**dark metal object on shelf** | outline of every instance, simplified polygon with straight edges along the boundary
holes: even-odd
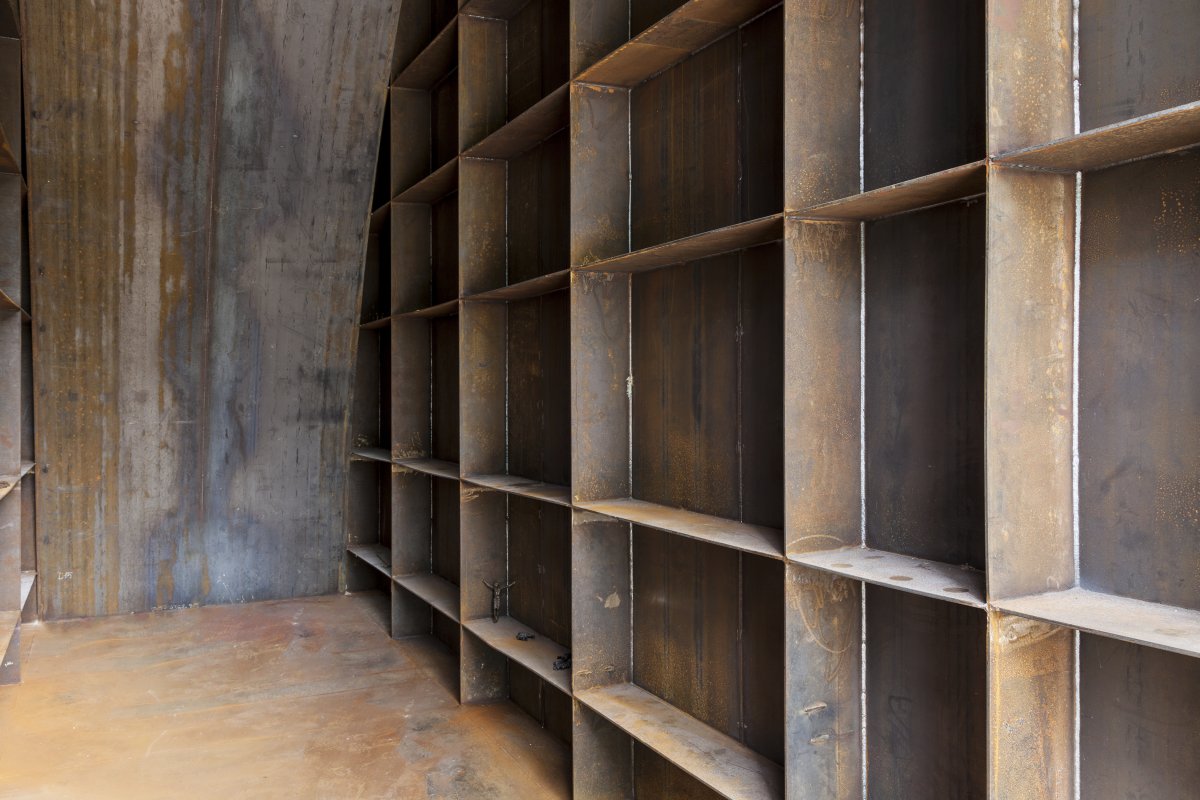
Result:
[[[510,588],[517,582],[514,580],[504,584],[498,582],[492,583],[487,581],[483,581],[484,585],[488,587],[492,592],[492,619],[493,623],[498,623],[501,615],[501,593]]]

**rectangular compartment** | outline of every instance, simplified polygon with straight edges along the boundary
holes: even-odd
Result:
[[[1079,62],[1079,128],[1085,131],[1200,100],[1200,49],[1195,46],[1200,37],[1200,6],[1190,0],[1144,0],[1135,4],[1119,0],[1083,0],[1079,4],[1078,56]]]
[[[987,618],[983,611],[867,584],[865,622],[866,635],[865,698],[868,797],[908,797],[987,798]]]
[[[985,534],[983,469],[984,259],[985,231],[984,203],[956,203],[867,223],[865,246],[865,534],[867,547],[980,570],[984,568]]]
[[[459,44],[461,31],[455,17],[393,81],[389,95],[390,164],[392,196],[398,197],[443,173],[461,150]]]
[[[552,504],[481,488],[464,488],[463,562],[464,578],[464,646],[470,656],[463,663],[464,685],[471,687],[463,702],[509,698],[568,745],[571,740],[571,667],[555,667],[559,658],[571,656],[571,509]],[[486,584],[509,586],[499,594],[501,618],[493,622],[493,592]]]
[[[631,88],[599,84],[577,84],[571,89],[577,125],[573,132],[573,217],[579,221],[572,254],[574,264],[585,264],[781,212],[783,205],[783,9],[776,8],[749,21],[662,72],[639,80]]]
[[[865,0],[863,11],[863,164],[863,190],[870,190],[933,173],[981,159],[986,153],[985,31],[986,3],[982,0]],[[842,98],[842,113],[853,114],[854,98]]]
[[[632,559],[633,629],[633,684],[750,750],[746,756],[769,785],[774,765],[784,759],[784,568],[782,562],[634,525]],[[655,760],[641,761],[634,756],[634,780],[638,793],[649,792],[663,779]],[[676,756],[687,772],[702,778],[712,771],[715,779],[723,767],[693,753]]]
[[[1200,763],[1193,757],[1200,749],[1200,728],[1194,723],[1200,711],[1200,659],[1091,635],[1080,636],[1079,692],[1081,796],[1101,800],[1136,797],[1152,797],[1158,800],[1183,800],[1194,797],[1200,777]]]
[[[353,559],[347,564],[346,583],[348,592],[372,588],[389,591],[388,584],[367,573],[364,568],[387,577],[391,575],[392,481],[389,453],[391,448],[391,336],[387,323],[390,306],[390,266],[385,252],[380,250],[376,233],[374,245],[369,244],[365,269],[350,424],[351,447],[348,492],[346,547]]]
[[[515,120],[538,116],[537,108],[554,93],[559,105],[565,106],[565,85],[569,78],[569,48],[564,46],[568,38],[568,4],[555,0],[475,0],[464,7],[460,20],[463,54],[462,86],[463,98],[463,149],[468,149]]]
[[[529,142],[527,148],[507,160],[464,158],[462,166],[462,224],[464,232],[464,294],[479,299],[504,300],[531,297],[566,287],[569,281],[570,237],[569,213],[570,195],[569,143],[567,130],[562,126],[542,140]]]
[[[570,503],[571,434],[570,423],[570,296],[563,290],[544,295],[505,303],[467,303],[463,317],[471,331],[464,339],[463,392],[469,393],[464,404],[464,436],[467,443],[463,463],[464,477],[473,484],[564,506]]]
[[[454,27],[458,11],[459,0],[405,0],[401,23],[398,27],[395,48],[393,55],[393,79],[407,69],[439,39],[456,39]]]
[[[801,3],[789,8],[788,86],[805,86],[804,102],[788,102],[786,125],[786,208],[799,211],[904,182],[919,180],[981,160],[987,155],[987,3],[983,0],[866,0],[834,7],[818,3]],[[900,210],[919,209],[922,192],[909,192]],[[932,202],[948,200],[955,187],[946,184],[933,193]],[[1010,11],[1015,16],[1033,12],[1023,8]],[[1000,7],[994,11],[998,19],[1008,12]]]
[[[1200,439],[1200,306],[1194,301],[1200,290],[1200,151],[1193,150],[1083,175],[1079,281],[1079,568],[1081,585],[1087,589],[1200,611],[1200,583],[1195,579],[1200,558],[1200,452],[1195,445]]]
[[[783,344],[781,244],[775,243],[632,276],[632,358],[633,498],[770,528],[782,528],[782,462]]]

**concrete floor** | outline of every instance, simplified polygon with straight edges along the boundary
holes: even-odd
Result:
[[[511,704],[459,707],[452,692],[456,663],[442,646],[427,639],[392,641],[382,629],[377,600],[363,596],[333,596],[22,626],[22,685],[0,687],[0,798],[104,799],[234,798],[488,798],[492,800],[568,797],[570,769],[567,749]]]

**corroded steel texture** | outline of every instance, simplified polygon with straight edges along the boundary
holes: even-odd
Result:
[[[341,502],[347,463],[345,413],[350,391],[356,307],[375,146],[399,3],[173,0],[167,3],[35,3],[26,10],[31,227],[39,325],[38,399],[39,509],[43,526],[41,611],[46,618],[114,613],[200,602],[225,602],[331,591],[336,587],[343,513]]]

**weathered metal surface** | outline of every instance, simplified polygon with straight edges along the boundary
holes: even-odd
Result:
[[[845,577],[936,599],[981,608],[985,606],[985,577],[982,571],[961,565],[943,563],[866,547],[849,547],[808,552],[790,555],[790,561]]]
[[[570,196],[569,138],[564,129],[508,162],[507,191],[508,204],[507,283],[515,284],[569,267]]]
[[[782,471],[783,360],[782,245],[775,243],[632,277],[632,498],[675,508],[770,528],[780,528],[783,522]],[[778,536],[772,531],[766,535],[778,555]]]
[[[489,475],[473,474],[464,477],[464,481],[475,485],[504,492],[513,495],[541,501],[562,506],[571,506],[569,486],[548,483],[502,474]]]
[[[570,264],[574,266],[630,252],[629,186],[630,146],[629,133],[630,105],[627,91],[572,82],[570,89],[571,116],[570,131],[570,205],[571,231]]]
[[[982,203],[968,201],[867,223],[865,249],[865,349],[864,353],[865,501],[866,546],[947,563],[984,568],[984,363],[985,209]]]
[[[459,150],[465,150],[478,143],[505,123],[505,67],[507,62],[505,45],[506,23],[501,20],[462,16],[460,24],[459,49],[458,137]]]
[[[714,229],[614,256],[578,265],[579,271],[614,272],[641,272],[706,258],[775,241],[781,238],[783,228],[782,215],[771,215]]]
[[[403,69],[391,84],[394,88],[413,89],[428,91],[447,73],[456,67],[459,38],[459,18],[455,15]]]
[[[831,2],[808,0],[784,0],[784,162],[783,177],[785,209],[793,210],[828,202],[855,194],[860,189],[859,154],[860,117],[857,99],[860,85],[860,73],[862,0],[838,0]]]
[[[785,663],[784,720],[786,743],[784,762],[788,798],[812,797],[827,800],[857,800],[862,797],[863,742],[862,719],[862,598],[863,584],[790,563],[786,565]]]
[[[782,531],[776,528],[739,522],[720,516],[695,512],[666,505],[630,498],[613,498],[593,501],[576,500],[576,507],[636,524],[703,542],[708,542],[741,551],[777,559],[782,558]]]
[[[1075,800],[1074,710],[1076,685],[1074,671],[1074,633],[1065,628],[994,612],[989,614],[988,687],[989,742],[988,797],[1018,800]]]
[[[681,3],[677,0],[667,0],[666,3],[638,3],[630,5],[632,39],[616,48],[578,75],[578,79],[589,83],[630,88],[663,71],[732,32],[740,26],[778,3],[778,0],[689,0]]]
[[[632,684],[616,684],[592,689],[577,694],[578,701],[614,724],[726,798],[783,798],[783,773],[779,766],[729,737],[720,734],[651,694]]]
[[[1073,60],[1074,52],[1074,0],[987,0],[987,154],[994,154],[1048,142],[1071,134],[1074,130]]]
[[[0,36],[0,88],[4,92],[0,101],[0,170],[17,174],[21,173],[24,162],[24,144],[22,45],[21,39]]]
[[[1192,656],[1200,657],[1200,611],[1120,596],[1104,592],[1076,587],[1064,590],[997,600],[993,606],[1008,613],[1059,624],[1111,638]]]
[[[989,597],[996,598],[1069,587],[1074,579],[1074,564],[1072,504],[1073,277],[1074,180],[1067,176],[1028,173],[992,166],[989,171],[986,309],[986,388],[985,392],[988,579]]]
[[[281,1],[231,4],[196,1],[163,6],[43,3],[26,8],[30,172],[39,183],[30,200],[39,342],[39,509],[47,535],[38,548],[46,577],[39,597],[44,617],[112,613],[195,602],[216,602],[326,592],[336,587],[343,511],[324,497],[342,493],[346,477],[345,407],[349,399],[355,305],[378,124],[397,10],[395,2],[306,3],[304,14],[283,13]],[[90,75],[96,91],[78,94],[79,75]]]
[[[546,274],[538,276],[509,285],[469,295],[463,299],[468,300],[494,302],[527,299],[562,290],[569,289],[571,271],[569,267]]]
[[[863,17],[863,188],[873,189],[978,160],[986,154],[985,33],[985,0],[927,0],[903,2],[868,0]]]
[[[1087,130],[1190,102],[1200,100],[1200,49],[1194,45],[1200,38],[1200,8],[1190,0],[1157,0],[1150,6],[1131,0],[1093,0],[1079,5],[1078,20],[1079,98],[1080,129]]]
[[[499,160],[463,158],[461,162],[461,188],[459,194],[459,220],[458,253],[460,293],[465,296],[504,285],[506,279],[508,222],[507,187],[507,164]],[[500,347],[503,342],[503,333],[501,329],[500,340],[494,347]]]
[[[545,97],[566,84],[569,77],[569,48],[563,46],[568,36],[568,16],[570,4],[557,0],[530,0],[508,18],[506,35],[505,106],[505,120],[514,120]]]
[[[507,408],[507,472],[511,474],[565,486],[571,482],[570,327],[570,300],[568,292],[559,292],[536,298],[508,303],[507,354],[507,384],[504,404]]]
[[[506,159],[514,158],[568,125],[569,115],[569,91],[566,82],[552,90],[522,113],[475,145],[466,149],[463,156],[479,158]]]
[[[462,474],[484,473],[504,471],[506,467],[506,403],[507,371],[504,367],[507,324],[506,307],[494,304],[470,304],[464,306],[460,315],[461,320],[459,385],[461,442],[460,463]]]
[[[570,797],[570,750],[512,705],[458,706],[451,681],[456,655],[426,637],[392,643],[381,629],[373,598],[332,596],[298,601],[209,608],[44,625],[23,631],[23,652],[28,654],[24,686],[0,693],[0,715],[8,732],[20,731],[0,752],[0,795],[108,798],[165,797],[488,797],[500,800]]]
[[[458,0],[405,0],[401,17],[403,24],[396,25],[395,34],[395,42],[390,77],[393,81],[448,27],[457,26]]]
[[[438,202],[457,189],[459,180],[459,159],[452,159],[443,164],[435,170],[400,191],[394,198],[395,202],[402,203],[421,203],[430,204]]]
[[[1194,723],[1200,711],[1200,660],[1085,634],[1080,637],[1080,797],[1152,797],[1156,800],[1186,800],[1195,796],[1200,777],[1200,727]]]
[[[861,543],[860,390],[861,239],[858,225],[788,220],[785,227],[784,274],[784,367],[783,400],[785,438],[784,460],[786,553],[795,554]]]
[[[1200,447],[1200,302],[1200,150],[1086,174],[1083,179],[1080,254],[1079,340],[1079,568],[1081,584],[1088,588],[1200,611]]]
[[[541,634],[535,634],[535,638],[523,641],[516,639],[517,632],[532,632],[530,628],[512,617],[503,616],[497,624],[490,619],[464,620],[464,627],[489,646],[533,672],[547,684],[570,696],[570,670],[553,670],[554,659],[568,651],[569,647],[558,643]]]
[[[983,611],[888,589],[866,585],[866,656],[867,794],[871,797],[928,797],[982,798],[986,796],[987,762],[986,615]]]
[[[634,250],[782,211],[782,96],[783,14],[777,8],[630,91],[630,250]]]
[[[395,577],[396,583],[455,622],[459,621],[459,588],[439,576],[431,574],[412,574]]]
[[[531,627],[532,631],[557,643],[563,648],[557,655],[570,651],[572,643],[571,614],[571,546],[570,510],[526,498],[509,496],[508,566],[510,579],[517,581],[509,592],[509,613],[516,620]]]
[[[629,445],[630,425],[630,347],[629,343],[630,281],[629,277],[600,274],[574,273],[571,287],[571,339],[572,497],[576,503],[630,495]]]
[[[632,758],[629,737],[598,714],[576,700],[572,699],[573,722],[572,729],[572,777],[573,797],[594,800],[625,800],[633,795]]]
[[[1200,144],[1200,101],[1095,129],[1044,144],[1002,154],[996,160],[1001,163],[1062,172],[1069,172],[1094,170]]]
[[[984,162],[978,161],[844,198],[808,207],[796,212],[796,216],[806,219],[859,220],[867,221],[922,209],[983,194],[986,189],[986,172]]]

